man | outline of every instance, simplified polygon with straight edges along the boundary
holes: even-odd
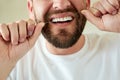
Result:
[[[120,5],[118,0],[101,0],[94,4],[93,8],[90,9],[89,6],[90,2],[87,0],[28,0],[28,7],[30,19],[27,21],[22,20],[18,22],[16,22],[9,24],[1,24],[0,29],[0,35],[1,33],[0,42],[0,80],[6,80],[4,79],[11,80],[120,80],[120,33],[119,35],[120,29],[119,15],[120,11]],[[106,34],[100,36],[96,34],[82,34],[85,24],[86,18],[100,29],[105,31],[116,32],[113,34]],[[39,34],[42,32],[42,35]]]

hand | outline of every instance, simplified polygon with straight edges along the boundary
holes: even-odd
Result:
[[[89,21],[99,28],[100,30],[112,32],[120,32],[120,2],[117,0],[101,0],[93,4],[93,7],[89,8],[91,9],[81,11],[82,13],[88,20]]]
[[[28,21],[23,21],[23,20],[18,22],[12,23],[8,25],[6,24],[1,24],[0,27],[0,35],[1,33],[0,40],[0,80],[1,80],[5,79],[8,75],[19,59],[25,55],[28,51],[29,50],[32,48],[41,32],[41,30],[44,25],[44,23],[42,23],[42,22],[36,25],[35,24],[33,20],[29,19]]]

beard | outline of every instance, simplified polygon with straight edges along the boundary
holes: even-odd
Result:
[[[72,12],[75,16],[74,20],[75,18],[75,26],[73,26],[72,32],[67,31],[69,30],[63,29],[61,29],[57,32],[59,33],[55,35],[53,31],[52,30],[51,25],[50,27],[50,23],[46,23],[42,30],[42,33],[43,35],[49,43],[50,43],[54,46],[58,48],[63,48],[61,49],[72,47],[79,39],[82,34],[82,33],[84,29],[85,23],[86,25],[86,20],[85,16],[78,12],[77,11],[75,8],[72,8],[70,7],[66,9],[61,11],[61,10],[49,12],[45,15],[44,20],[46,22],[47,22],[50,20],[48,19],[50,15],[60,13],[68,12]]]

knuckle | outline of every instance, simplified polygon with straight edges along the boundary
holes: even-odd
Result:
[[[118,1],[114,0],[108,0],[108,2],[114,6],[119,6],[119,5]]]
[[[19,23],[19,28],[21,29],[22,28],[26,28],[26,22],[23,20],[22,19]]]
[[[1,24],[0,27],[0,31],[1,35],[3,38],[3,39],[8,41],[9,39],[9,31],[7,29],[7,25],[5,24]]]
[[[0,24],[0,29],[4,29],[7,25],[3,23],[4,24]]]
[[[101,4],[105,10],[105,11],[102,12],[104,13],[108,12],[109,13],[113,13],[111,12],[116,10],[115,9],[108,1],[103,0],[99,2],[101,3]],[[102,3],[102,1],[103,1],[103,2]]]
[[[3,27],[7,25],[4,23],[2,24],[0,24],[0,27]]]
[[[6,33],[7,25],[6,24],[2,24],[0,27],[0,31],[5,31]]]
[[[103,1],[105,0],[100,0],[99,3],[103,6],[105,2]]]
[[[26,22],[28,22],[28,26],[27,27],[28,31],[31,30],[29,31],[33,31],[35,26],[35,22],[31,19],[30,19]]]
[[[9,27],[13,27],[17,26],[17,23],[15,22],[11,23],[9,23]]]
[[[106,12],[104,8],[101,3],[97,6],[100,7],[100,10],[102,14],[106,14]]]
[[[98,7],[96,6],[100,3],[98,2],[97,2],[93,4],[93,7]]]
[[[13,26],[17,26],[17,23],[15,22],[12,23]]]
[[[19,23],[20,24],[24,24],[27,23],[23,20],[20,20]]]

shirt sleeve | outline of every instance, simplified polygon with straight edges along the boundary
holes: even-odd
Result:
[[[10,73],[6,80],[16,80],[16,73],[17,75],[16,70],[14,67],[13,69]]]

